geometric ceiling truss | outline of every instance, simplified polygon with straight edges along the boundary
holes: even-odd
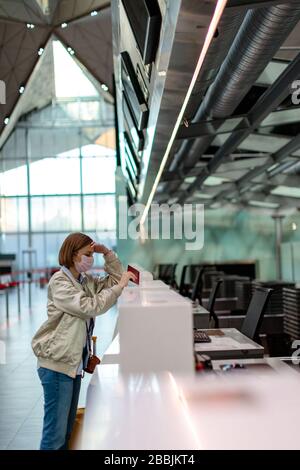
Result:
[[[235,183],[235,188],[229,188],[221,193],[217,194],[212,204],[217,201],[232,200],[238,199],[240,195],[243,195],[243,200],[248,199],[253,199],[253,192],[258,191],[264,195],[267,203],[269,199],[266,197],[276,186],[281,185],[295,187],[299,186],[299,176],[295,175],[290,176],[282,172],[290,172],[293,167],[298,166],[299,168],[300,159],[295,158],[289,159],[288,157],[300,148],[300,134],[299,134],[281,149],[277,152],[270,156],[265,164],[254,169],[245,174],[240,180]],[[284,202],[282,198],[277,198],[281,203]],[[295,199],[291,200],[295,203]]]
[[[110,9],[110,1],[104,0],[92,0],[85,2],[77,0],[0,0],[0,79],[5,83],[6,93],[6,102],[0,105],[0,137],[8,121],[12,116],[23,92],[39,62],[40,56],[53,36],[58,38],[66,47],[75,52],[74,56],[91,75],[99,86],[104,83],[108,88],[108,92],[112,95],[112,76],[113,72]],[[33,96],[32,109],[36,108]],[[1,139],[1,146],[5,142]]]

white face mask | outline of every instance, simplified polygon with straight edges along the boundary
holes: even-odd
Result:
[[[76,262],[75,260],[74,264],[76,271],[80,273],[88,271],[92,268],[94,262],[94,258],[89,256],[83,255],[81,255],[81,260],[80,262]]]

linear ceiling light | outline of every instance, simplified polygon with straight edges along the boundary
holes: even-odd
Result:
[[[285,197],[298,198],[300,198],[300,189],[297,187],[292,187],[288,186],[280,185],[271,191],[271,194]]]
[[[250,200],[248,203],[248,205],[256,207],[264,208],[275,209],[279,207],[279,204],[275,203],[268,202],[264,201],[260,201]]]
[[[159,182],[168,158],[172,146],[183,117],[186,108],[194,87],[196,81],[203,63],[209,47],[213,38],[219,22],[227,3],[227,0],[218,0],[204,43],[189,87],[179,114],[163,157],[156,177],[145,208],[140,221],[140,224],[144,224],[157,188]]]

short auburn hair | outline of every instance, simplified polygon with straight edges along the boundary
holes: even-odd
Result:
[[[93,241],[88,235],[81,233],[70,233],[64,241],[60,249],[59,254],[59,263],[61,266],[65,266],[69,269],[73,264],[73,258],[80,249],[92,243]]]

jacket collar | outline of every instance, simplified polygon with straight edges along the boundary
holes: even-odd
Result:
[[[65,273],[75,285],[79,285],[84,286],[87,282],[87,277],[85,273],[80,273],[79,279],[76,279],[71,272],[66,266],[62,266],[61,269],[61,271]]]

